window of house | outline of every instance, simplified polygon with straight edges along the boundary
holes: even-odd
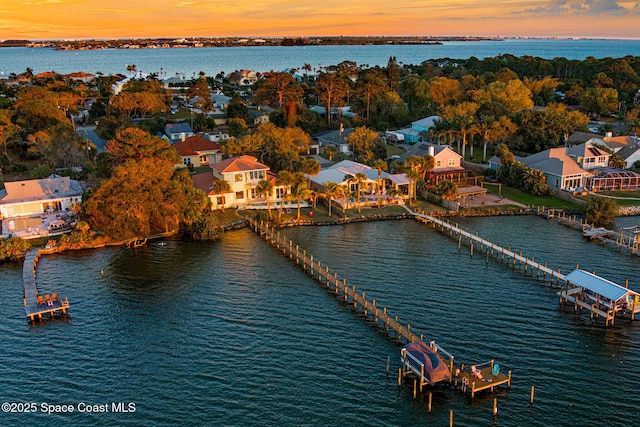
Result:
[[[441,167],[442,165],[442,164],[441,160],[437,160],[435,166],[437,167]]]
[[[253,199],[256,199],[257,197],[257,193],[255,188],[252,188],[251,191],[251,197],[249,198]]]
[[[236,199],[237,200],[243,200],[244,198],[244,191],[238,191],[235,193]]]
[[[200,156],[200,160],[202,163],[206,163],[207,161],[207,157],[206,155],[202,155]]]
[[[276,197],[280,199],[281,198],[285,195],[285,189],[281,187],[277,187],[279,188],[276,188]]]
[[[449,159],[448,162],[448,166],[455,166],[455,159]]]
[[[600,156],[598,159],[598,163],[605,163],[605,161],[606,161],[604,156]]]
[[[225,200],[224,196],[217,196],[216,202],[218,206],[223,205],[225,204]]]
[[[264,179],[264,171],[260,170],[261,171],[250,171],[250,178],[253,180]]]
[[[243,180],[242,174],[240,173],[234,175],[235,177],[235,182],[242,182]]]

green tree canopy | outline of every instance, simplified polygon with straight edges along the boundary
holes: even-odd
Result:
[[[138,128],[128,128],[117,132],[115,139],[110,140],[105,147],[118,161],[122,163],[128,160],[159,159],[169,161],[173,164],[180,163],[180,157],[177,152],[168,141],[148,133]]]

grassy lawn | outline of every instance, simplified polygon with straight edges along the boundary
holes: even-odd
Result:
[[[558,208],[575,209],[579,207],[574,204],[555,197],[550,195],[544,196],[537,196],[514,189],[503,185],[501,193],[503,197],[528,206],[532,206],[552,208]],[[487,189],[490,194],[498,194],[498,186],[486,186]]]
[[[640,191],[600,191],[596,194],[606,196],[619,197],[624,199],[611,199],[619,206],[640,206]],[[583,196],[578,198],[588,201],[593,196],[589,195],[587,196]]]
[[[483,149],[482,145],[474,147],[474,152],[472,157],[471,152],[470,145],[467,145],[466,150],[465,160],[475,163],[482,164],[483,162]],[[492,149],[488,147],[487,152],[487,162],[494,154]]]
[[[640,199],[640,191],[599,191],[598,194],[617,197],[626,198],[636,198]]]
[[[395,155],[399,156],[405,153],[407,151],[403,148],[392,144],[386,144],[386,146],[387,158],[391,158],[390,157]]]

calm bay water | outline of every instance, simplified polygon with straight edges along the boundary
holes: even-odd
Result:
[[[213,243],[168,242],[135,249],[115,248],[42,257],[37,274],[43,292],[57,291],[71,300],[71,321],[28,327],[21,304],[21,264],[3,264],[0,270],[0,297],[5,303],[4,319],[0,324],[0,395],[4,401],[58,404],[135,402],[137,412],[121,414],[0,414],[2,425],[70,424],[165,425],[403,425],[448,425],[449,409],[455,412],[455,426],[493,425],[491,395],[470,400],[446,388],[436,389],[432,414],[423,400],[413,401],[408,390],[396,386],[399,345],[359,317],[249,230],[238,230]],[[414,221],[406,220],[336,226],[287,229],[285,233],[393,313],[456,355],[456,361],[470,363],[496,358],[504,370],[513,369],[512,389],[499,395],[497,426],[587,425],[631,425],[634,421],[640,401],[636,386],[640,380],[640,328],[625,322],[608,329],[559,307],[554,291],[496,262],[458,250],[457,243]],[[621,254],[583,240],[579,232],[533,217],[465,218],[464,225],[567,272],[577,264],[620,283],[630,277],[632,289],[640,289],[640,258]],[[536,402],[532,408],[528,402],[530,385],[536,385]],[[636,223],[638,217],[622,219],[618,226]],[[392,356],[391,375],[385,374],[387,356]]]
[[[251,69],[260,72],[300,68],[307,62],[315,69],[321,66],[334,65],[346,60],[355,61],[358,65],[377,66],[386,66],[390,57],[395,56],[398,62],[417,65],[427,59],[448,58],[467,58],[474,56],[481,59],[502,54],[511,54],[517,56],[528,55],[551,59],[557,57],[582,60],[590,56],[598,58],[611,57],[640,56],[640,40],[510,40],[500,41],[464,42],[446,42],[442,45],[398,45],[342,46],[270,47],[241,47],[219,48],[176,49],[105,50],[83,51],[55,51],[50,49],[0,48],[0,77],[15,73],[23,73],[28,66],[37,73],[52,70],[63,74],[79,71],[127,74],[127,64],[135,64],[138,70],[145,73],[162,72],[168,78],[179,73],[189,79],[203,70],[208,75],[215,75],[222,71],[228,74],[236,70]]]

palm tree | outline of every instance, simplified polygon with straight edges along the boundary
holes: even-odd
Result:
[[[293,177],[292,190],[291,196],[296,199],[297,203],[297,220],[300,221],[301,219],[301,201],[308,197],[310,191],[307,185],[305,177],[302,173],[295,173]]]
[[[320,172],[321,168],[319,162],[312,157],[305,157],[302,162],[302,171],[309,176],[308,183],[308,187],[311,188],[311,181],[313,176],[317,176]]]
[[[324,194],[328,201],[328,216],[331,217],[332,215],[332,199],[338,197],[341,193],[341,187],[335,182],[330,181],[323,184],[325,189]]]
[[[457,197],[458,187],[455,182],[448,180],[442,180],[436,187],[436,191],[438,195],[447,200],[453,201]]]
[[[262,180],[258,182],[255,188],[257,195],[260,197],[264,196],[266,204],[268,210],[269,220],[272,220],[272,214],[270,208],[270,198],[272,194],[273,188],[272,183],[268,180]]]
[[[293,180],[293,174],[286,170],[281,170],[278,174],[276,180],[277,185],[281,185],[285,187],[284,192],[281,198],[280,206],[278,212],[278,217],[277,219],[279,223],[280,221],[285,202],[287,198],[287,187],[291,185]]]
[[[338,153],[338,151],[335,145],[329,144],[331,145],[328,145],[323,148],[323,152],[329,157],[329,161],[333,161],[333,157]]]
[[[372,166],[378,172],[377,181],[377,192],[378,200],[377,204],[380,209],[381,206],[382,181],[382,173],[387,170],[388,166],[386,162],[381,159],[377,159]]]
[[[221,194],[228,193],[231,191],[231,187],[228,181],[222,180],[217,180],[213,182],[212,190],[214,194]],[[224,214],[225,208],[224,195],[223,198],[223,202],[221,210]]]
[[[367,176],[362,172],[358,172],[352,180],[354,182],[357,184],[356,196],[357,198],[357,208],[359,214],[361,210],[362,184],[364,183],[368,180]]]

